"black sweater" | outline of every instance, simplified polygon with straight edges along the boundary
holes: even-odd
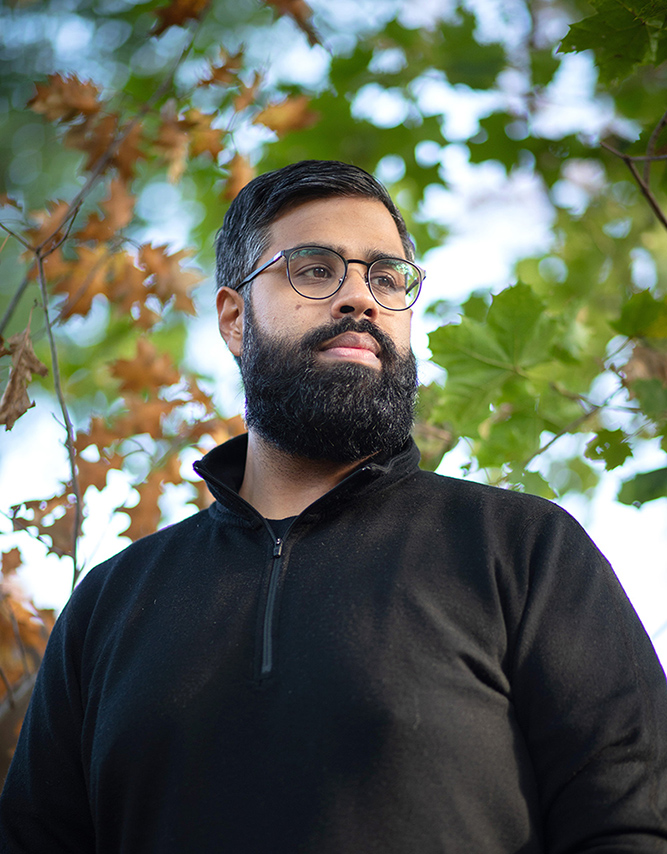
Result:
[[[297,517],[283,540],[276,542],[266,521],[236,494],[245,461],[245,436],[213,450],[198,467],[218,501],[210,509],[136,543],[86,575],[55,627],[0,805],[0,852],[46,854],[208,854],[380,854],[532,854],[536,852],[667,852],[667,688],[650,643],[606,561],[571,516],[545,500],[418,471],[414,445],[393,458],[366,464]]]

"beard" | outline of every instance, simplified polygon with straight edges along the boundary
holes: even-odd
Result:
[[[394,452],[406,442],[412,429],[417,389],[417,364],[412,350],[400,355],[391,338],[368,320],[356,321],[351,317],[314,329],[295,342],[269,336],[257,328],[250,300],[245,305],[243,348],[239,363],[246,396],[246,424],[264,439],[288,454],[313,460],[348,463],[362,460],[381,451]],[[352,362],[326,363],[317,358],[320,345],[336,336],[349,331],[370,334],[380,346],[381,369]]]

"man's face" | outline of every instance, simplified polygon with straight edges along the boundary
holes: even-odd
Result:
[[[246,392],[246,420],[250,428],[287,453],[312,459],[345,462],[360,460],[382,450],[394,450],[406,441],[412,425],[416,384],[416,363],[409,346],[410,311],[393,312],[376,304],[365,282],[365,266],[352,264],[340,292],[325,300],[310,300],[294,292],[287,278],[284,260],[253,280],[250,305],[245,308],[240,364]],[[391,215],[381,203],[364,199],[337,198],[305,203],[280,217],[271,228],[271,242],[258,266],[281,250],[311,243],[334,249],[345,257],[372,260],[380,255],[404,257],[401,241]]]

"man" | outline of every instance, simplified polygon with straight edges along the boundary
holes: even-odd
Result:
[[[240,364],[246,390],[248,433],[212,451],[196,466],[217,500],[209,510],[136,543],[86,576],[55,627],[2,799],[0,814],[1,852],[229,852],[233,854],[389,854],[587,852],[667,852],[667,690],[651,646],[606,561],[567,513],[541,499],[421,472],[409,433],[416,385],[415,363],[409,347],[410,310],[422,280],[403,221],[384,189],[364,171],[337,162],[302,162],[251,181],[231,206],[218,240],[218,308],[221,333]]]

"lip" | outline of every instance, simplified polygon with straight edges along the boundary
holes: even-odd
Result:
[[[344,359],[378,365],[381,348],[379,344],[370,334],[365,333],[345,332],[324,343],[320,349],[320,353],[326,358],[333,359]]]

